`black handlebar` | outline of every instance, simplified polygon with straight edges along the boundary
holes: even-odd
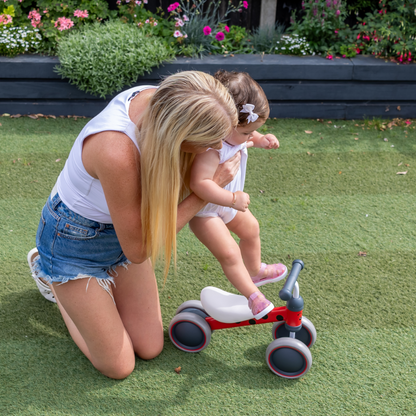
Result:
[[[290,273],[285,283],[284,287],[280,290],[279,295],[280,299],[285,300],[290,300],[292,297],[292,292],[297,279],[300,272],[304,267],[304,263],[300,260],[294,260],[292,264],[292,268]]]

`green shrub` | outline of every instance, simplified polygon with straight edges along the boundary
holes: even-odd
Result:
[[[166,45],[163,41],[155,37],[146,37],[135,25],[125,24],[119,21],[113,21],[102,24],[86,25],[81,30],[69,34],[58,43],[58,55],[61,65],[55,69],[58,73],[82,90],[101,97],[115,93],[134,83],[138,77],[163,62],[174,58],[173,50]]]

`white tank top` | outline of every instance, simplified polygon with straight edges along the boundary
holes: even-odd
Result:
[[[87,218],[98,222],[111,224],[112,220],[109,211],[102,186],[99,180],[94,178],[87,173],[82,162],[82,156],[83,142],[88,136],[105,131],[119,131],[127,135],[134,143],[140,152],[136,139],[137,127],[129,117],[129,108],[131,100],[140,92],[147,89],[158,88],[155,86],[141,86],[129,89],[119,94],[108,104],[104,110],[86,124],[78,136],[73,146],[63,169],[58,178],[55,188],[63,202],[73,211]]]

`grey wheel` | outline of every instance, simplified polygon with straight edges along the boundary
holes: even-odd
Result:
[[[296,339],[290,338],[280,338],[273,341],[268,347],[266,351],[266,362],[273,373],[281,377],[289,379],[293,379],[301,377],[308,372],[312,364],[312,357],[308,347],[302,342]]]
[[[179,306],[176,311],[176,315],[180,313],[187,312],[191,312],[196,314],[200,316],[205,319],[205,318],[209,316],[206,312],[202,305],[201,301],[195,300],[188,300],[190,301],[186,301]]]
[[[186,352],[197,352],[201,351],[207,347],[211,338],[211,330],[209,325],[204,318],[192,312],[182,312],[172,318],[169,327],[169,337],[173,344],[179,349]]]
[[[295,338],[299,340],[305,344],[309,349],[313,346],[316,340],[317,335],[316,330],[312,322],[306,317],[302,317],[302,326],[301,330],[295,333]],[[288,330],[286,329],[284,321],[274,322],[272,329],[272,335],[273,339],[278,339],[284,337],[289,337],[290,335]]]

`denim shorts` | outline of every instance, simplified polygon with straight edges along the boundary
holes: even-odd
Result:
[[[110,282],[114,283],[113,277],[116,276],[116,267],[121,266],[127,267],[130,263],[123,252],[112,224],[100,223],[86,218],[74,212],[63,203],[58,194],[49,197],[42,211],[36,238],[36,245],[40,255],[35,259],[34,266],[37,276],[45,280],[49,283],[56,282],[65,283],[71,280],[83,278],[97,278],[98,283],[107,290]]]

